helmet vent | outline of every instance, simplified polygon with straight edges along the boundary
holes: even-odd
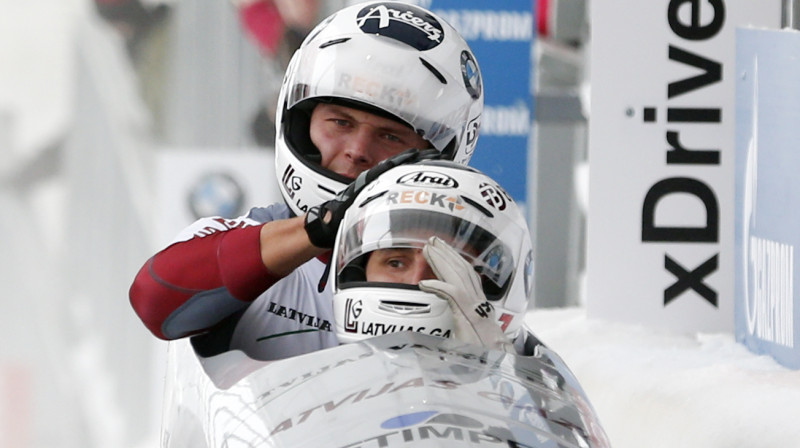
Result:
[[[431,306],[423,304],[398,301],[381,301],[379,305],[379,310],[405,315],[429,314],[431,311]]]
[[[419,58],[421,62],[429,71],[433,73],[436,78],[443,84],[447,84],[447,81],[445,77],[432,65],[424,59],[420,57],[421,58]]]
[[[326,187],[320,184],[320,185],[317,186],[319,189],[333,196],[334,196],[338,193],[337,192]]]
[[[346,38],[342,38],[334,39],[323,43],[318,47],[321,49],[334,45],[346,42],[347,41],[351,39],[348,37],[344,37]]]
[[[490,211],[479,203],[468,197],[463,195],[460,195],[461,199],[462,199],[467,203],[479,210],[479,211],[485,215],[490,218],[493,218],[494,216]]]
[[[384,190],[384,191],[369,197],[365,199],[362,203],[358,205],[358,208],[364,207],[366,205],[376,199],[388,193],[389,190]]]

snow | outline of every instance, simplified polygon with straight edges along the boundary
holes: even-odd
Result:
[[[736,447],[781,447],[800,446],[800,426],[795,422],[800,410],[800,372],[785,368],[768,356],[751,353],[728,333],[704,333],[690,334],[655,330],[642,326],[604,321],[588,317],[582,308],[536,310],[527,316],[527,323],[542,340],[561,355],[583,386],[615,448],[642,447],[654,448],[665,447],[729,448]]]

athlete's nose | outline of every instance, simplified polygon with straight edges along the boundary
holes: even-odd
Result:
[[[422,280],[437,278],[425,259],[420,248],[414,251],[414,256],[411,268],[409,270],[409,276],[408,283],[416,285]]]
[[[350,162],[357,166],[367,169],[372,167],[376,163],[371,155],[370,147],[376,143],[368,129],[361,128],[350,135],[345,150],[345,155]]]

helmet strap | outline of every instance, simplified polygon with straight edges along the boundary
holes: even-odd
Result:
[[[333,261],[329,259],[327,262],[323,273],[318,284],[318,293],[322,293],[327,285],[329,275],[332,262]]]

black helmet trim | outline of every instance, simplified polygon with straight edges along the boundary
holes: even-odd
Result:
[[[437,19],[426,11],[413,5],[396,2],[384,2],[366,6],[358,12],[356,20],[357,25],[365,34],[375,34],[391,38],[410,46],[420,51],[425,51],[437,47],[444,39],[444,29]]]

